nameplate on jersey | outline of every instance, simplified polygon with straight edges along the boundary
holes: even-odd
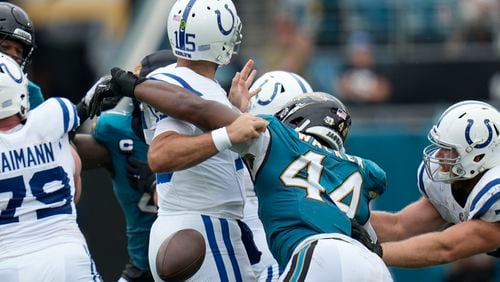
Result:
[[[19,148],[3,152],[0,153],[1,163],[1,173],[8,172],[24,168],[34,167],[43,164],[49,163],[55,161],[54,152],[53,148],[52,143],[44,143],[21,148]]]

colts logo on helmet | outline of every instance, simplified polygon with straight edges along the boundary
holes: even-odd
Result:
[[[480,149],[485,147],[489,145],[489,144],[492,140],[493,135],[493,131],[489,119],[485,119],[484,122],[485,125],[488,130],[488,137],[486,141],[482,143],[480,143],[474,146],[474,148]],[[467,120],[468,123],[466,127],[465,133],[465,137],[468,144],[470,145],[475,142],[473,142],[470,136],[470,131],[472,126],[474,122],[471,118]]]
[[[231,26],[229,30],[225,30],[223,26],[222,27],[221,15],[221,11],[219,10],[215,10],[215,12],[217,16],[217,21],[218,27],[221,33],[226,36],[227,35],[229,35],[232,31],[234,27],[235,23],[235,19],[233,11],[231,11],[231,10],[227,4],[224,7],[230,14],[232,18],[232,21]]]
[[[19,78],[16,78],[15,74],[12,73],[9,68],[5,63],[1,63],[0,66],[0,68],[2,72],[7,74],[17,83],[21,83],[23,80],[23,76],[22,72],[19,72]]]
[[[262,100],[260,96],[257,94],[256,98],[258,104],[264,106],[270,104],[275,98],[281,88],[281,83],[275,83],[272,95],[267,99],[269,100]],[[259,87],[261,87],[269,81],[267,80]]]

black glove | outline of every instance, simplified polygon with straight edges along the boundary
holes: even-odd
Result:
[[[128,72],[116,67],[111,70],[111,78],[104,77],[95,85],[95,89],[88,104],[88,114],[89,118],[93,118],[95,116],[99,116],[101,112],[114,107],[122,97],[133,97],[135,86],[147,80],[147,78],[135,76],[132,72]]]
[[[154,187],[155,175],[148,166],[147,162],[141,161],[131,156],[127,157],[127,176],[129,180],[132,187],[138,191],[148,193],[152,195],[154,194]]]
[[[139,77],[133,74],[132,72],[123,70],[116,67],[111,69],[111,75],[112,77],[110,87],[113,93],[120,94],[118,95],[129,97],[134,97],[134,90],[137,85],[143,82],[148,79],[143,77]]]
[[[362,225],[358,223],[355,219],[351,219],[351,238],[352,238],[360,242],[371,251],[375,253],[380,257],[384,256],[383,255],[383,251],[381,245],[378,243],[373,243],[369,234]]]
[[[114,107],[121,97],[117,96],[111,91],[110,82],[103,82],[102,84],[98,84],[95,89],[95,93],[93,94],[92,98],[89,103],[88,108],[88,117],[91,119],[96,116],[100,116],[101,112]]]

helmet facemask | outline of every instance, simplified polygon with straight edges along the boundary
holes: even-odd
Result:
[[[0,50],[1,51],[12,57],[16,60],[23,70],[31,63],[31,56],[35,49],[35,34],[33,24],[27,13],[21,8],[15,5],[8,3],[0,3],[0,41],[10,40],[18,43],[23,46],[23,52],[22,57],[15,57],[4,50]]]
[[[432,144],[424,148],[424,162],[426,171],[429,177],[434,181],[449,183],[454,181],[463,179],[465,171],[461,163],[461,158],[456,149],[453,145],[439,144],[429,133],[428,139]],[[440,150],[445,153],[437,154]]]

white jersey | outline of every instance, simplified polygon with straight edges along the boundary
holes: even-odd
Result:
[[[159,202],[159,215],[175,212],[193,211],[216,217],[239,219],[243,217],[244,187],[242,178],[244,170],[243,162],[238,154],[229,150],[225,150],[199,164],[188,169],[171,173],[157,173],[157,187]],[[161,80],[178,85],[205,99],[217,101],[229,107],[233,107],[227,98],[226,93],[217,82],[200,75],[188,68],[182,67],[176,67],[176,63],[162,68],[157,69],[148,75],[149,79]],[[185,135],[198,135],[204,133],[200,129],[189,123],[166,116],[147,105],[143,105],[146,128],[146,132],[155,130],[153,138],[164,132],[172,131]],[[150,135],[146,134],[146,139]]]
[[[467,198],[463,208],[455,199],[452,193],[451,185],[443,182],[435,182],[431,180],[425,171],[425,167],[422,161],[418,169],[417,184],[420,191],[434,206],[445,220],[455,224],[474,219],[480,219],[489,222],[495,222],[500,221],[500,166],[495,167],[487,171],[476,184]],[[431,164],[431,169],[436,169],[437,164]]]
[[[76,210],[73,200],[75,189],[73,176],[75,167],[71,152],[67,132],[79,126],[79,119],[74,105],[68,100],[64,98],[51,98],[29,113],[26,123],[18,129],[7,133],[0,133],[0,259],[31,253],[57,245],[66,243],[85,242],[76,222]]]

